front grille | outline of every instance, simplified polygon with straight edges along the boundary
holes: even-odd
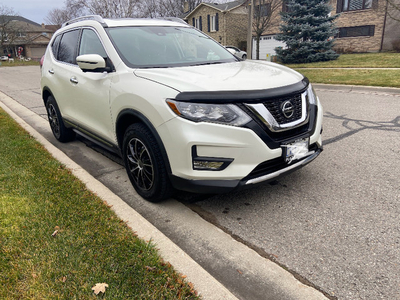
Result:
[[[297,95],[289,97],[274,99],[270,101],[263,102],[263,104],[269,111],[276,121],[280,125],[296,121],[302,118],[302,101],[301,94],[297,94]],[[293,107],[294,111],[293,115],[288,119],[283,113],[283,105],[289,101]]]

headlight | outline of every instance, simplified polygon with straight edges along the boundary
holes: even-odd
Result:
[[[179,102],[171,100],[167,100],[167,103],[172,110],[178,115],[192,121],[197,122],[209,122],[237,126],[241,126],[251,121],[251,118],[243,111],[238,107],[232,104],[209,104],[199,103]]]
[[[306,95],[310,104],[314,104],[314,106],[317,102],[317,96],[314,89],[313,88],[311,84],[309,84],[309,86],[307,90]]]

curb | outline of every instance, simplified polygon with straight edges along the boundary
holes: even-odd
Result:
[[[161,256],[165,260],[169,262],[174,268],[178,272],[187,276],[187,281],[193,283],[195,288],[202,297],[202,299],[219,300],[231,300],[238,299],[227,289],[180,248],[137,212],[80,166],[72,160],[60,150],[54,146],[33,128],[17,115],[14,112],[9,106],[22,106],[17,108],[29,110],[7,96],[0,92],[0,106],[22,127],[41,144],[45,147],[48,152],[56,159],[63,164],[94,193],[110,206],[115,213],[136,233],[139,238],[154,242]]]

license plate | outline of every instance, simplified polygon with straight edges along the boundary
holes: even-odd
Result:
[[[294,161],[298,160],[310,154],[309,149],[309,139],[308,138],[304,139],[297,140],[291,143],[289,143],[282,145],[283,149],[283,153],[285,161],[289,164]]]

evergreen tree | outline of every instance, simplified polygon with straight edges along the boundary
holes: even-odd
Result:
[[[338,15],[334,16],[330,16],[331,8],[329,4],[329,0],[288,0],[285,11],[281,13],[281,18],[283,22],[280,27],[281,33],[277,35],[276,39],[286,43],[287,48],[283,48],[279,47],[275,49],[280,60],[285,63],[302,63],[333,60],[340,56],[332,49],[334,37],[337,32],[334,22]]]

